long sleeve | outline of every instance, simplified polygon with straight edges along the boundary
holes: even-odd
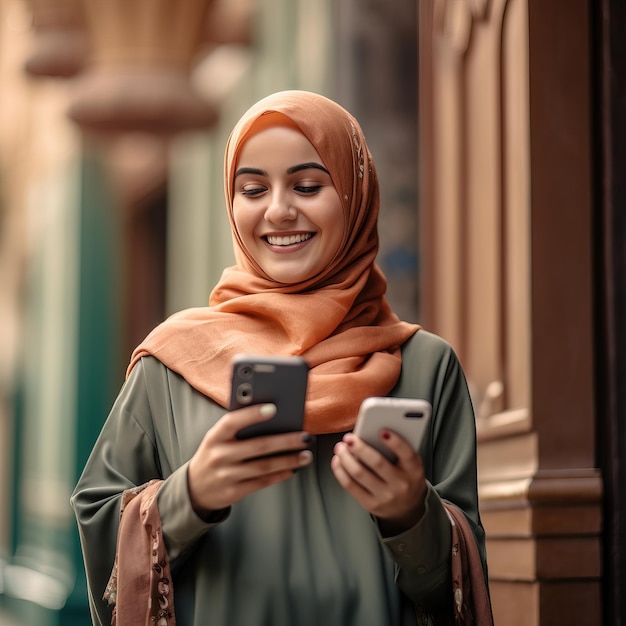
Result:
[[[102,599],[115,559],[121,499],[124,493],[155,479],[163,479],[158,496],[158,507],[166,543],[168,529],[177,534],[173,549],[168,550],[172,561],[211,526],[199,518],[191,508],[186,481],[187,463],[173,469],[167,461],[168,455],[162,453],[159,438],[154,428],[149,387],[146,383],[145,363],[141,362],[136,367],[118,395],[71,498],[78,524],[90,594],[90,607],[94,624],[101,626],[111,624],[111,607]]]
[[[77,519],[90,592],[90,607],[94,624],[101,626],[111,624],[111,608],[102,599],[115,559],[120,506],[122,494],[126,491],[161,476],[156,459],[154,443],[135,417],[145,414],[148,409],[140,368],[138,369],[122,388],[96,443],[73,494],[71,500]]]

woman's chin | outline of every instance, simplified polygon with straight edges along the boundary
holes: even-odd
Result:
[[[305,282],[312,278],[322,270],[319,268],[308,268],[301,264],[294,264],[294,267],[290,268],[284,266],[278,267],[274,266],[268,267],[270,266],[263,267],[266,274],[274,281],[283,284],[293,284]]]

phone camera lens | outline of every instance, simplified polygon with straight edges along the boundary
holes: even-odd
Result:
[[[238,402],[243,405],[252,403],[252,385],[249,383],[242,383],[237,387],[237,391],[236,393]]]
[[[238,370],[239,377],[244,380],[248,380],[252,378],[253,374],[253,369],[250,365],[244,364],[246,365],[241,365]]]

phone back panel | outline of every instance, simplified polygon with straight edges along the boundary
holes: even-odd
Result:
[[[305,360],[300,357],[290,357],[259,355],[238,355],[233,361],[230,410],[254,404],[273,403],[277,408],[277,413],[271,420],[247,427],[238,433],[239,439],[268,434],[274,434],[302,430],[308,374],[308,366]]]
[[[431,406],[428,401],[420,399],[388,397],[371,397],[365,399],[361,405],[355,426],[354,433],[391,460],[395,462],[395,456],[383,443],[380,437],[380,429],[385,428],[391,430],[402,437],[418,452],[431,415]]]

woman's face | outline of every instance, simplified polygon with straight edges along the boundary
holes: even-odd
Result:
[[[233,215],[235,226],[245,247],[268,276],[275,281],[288,284],[302,282],[314,277],[327,267],[335,256],[343,239],[344,219],[341,201],[329,174],[312,144],[296,129],[285,126],[271,126],[251,136],[244,144],[240,151],[235,173],[233,192]]]

